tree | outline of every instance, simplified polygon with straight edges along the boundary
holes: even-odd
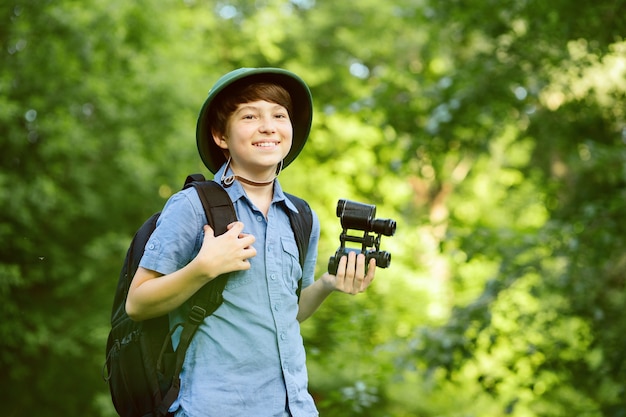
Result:
[[[463,254],[454,275],[462,280],[454,287],[456,296],[476,287],[467,281],[481,277],[485,283],[482,293],[455,307],[445,325],[438,329],[423,328],[416,335],[409,363],[417,362],[439,382],[446,381],[444,392],[457,392],[459,386],[472,387],[462,399],[464,409],[474,413],[525,415],[624,415],[626,408],[623,397],[624,360],[618,349],[625,324],[620,314],[624,288],[623,238],[618,219],[622,217],[623,159],[624,46],[619,37],[623,14],[607,13],[624,7],[618,2],[605,2],[574,16],[564,4],[526,2],[485,8],[486,3],[439,8],[436,17],[453,23],[444,33],[455,63],[450,72],[463,73],[472,89],[463,91],[463,99],[474,111],[467,111],[461,104],[447,125],[461,136],[460,129],[472,119],[488,127],[486,134],[495,135],[488,141],[492,180],[485,177],[490,171],[474,166],[467,182],[458,191],[459,200],[451,197],[450,231],[444,244],[449,250]],[[490,191],[488,204],[463,204],[480,188]]]
[[[168,140],[177,135],[178,123],[172,116],[183,105],[184,91],[147,69],[162,61],[162,55],[141,53],[144,48],[158,40],[159,22],[145,17],[155,5],[148,2],[132,3],[93,2],[88,9],[73,1],[57,2],[34,1],[26,5],[3,4],[1,8],[4,19],[0,77],[3,95],[0,116],[2,172],[0,198],[1,239],[0,264],[3,324],[0,328],[3,347],[0,360],[10,382],[2,393],[7,414],[69,415],[96,414],[95,393],[105,388],[97,371],[103,365],[103,341],[115,280],[129,235],[141,218],[162,203],[155,189],[155,179],[163,181],[166,165],[153,163],[174,147]],[[167,158],[173,163],[186,155],[178,153]]]

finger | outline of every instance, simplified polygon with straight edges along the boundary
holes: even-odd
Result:
[[[356,263],[355,274],[353,286],[353,294],[355,294],[362,291],[365,274],[365,267],[366,259],[365,255],[361,253],[357,256]]]
[[[256,249],[252,246],[250,246],[245,248],[244,249],[244,259],[248,260],[249,259],[254,257],[257,253]]]
[[[237,221],[231,223],[227,226],[227,230],[236,232],[238,234],[242,231],[243,231],[244,226],[243,222]]]
[[[257,253],[255,247],[249,246],[251,247],[241,248],[240,250],[235,256],[236,262],[238,263],[237,270],[247,270],[251,268],[250,259],[254,257]]]
[[[347,262],[345,270],[345,285],[346,291],[351,294],[355,294],[358,287],[356,286],[355,277],[356,272],[357,254],[354,252],[349,252]]]
[[[349,252],[346,267],[346,278],[353,280],[355,276],[355,272],[357,255],[355,252]]]
[[[242,233],[245,226],[243,222],[238,221],[236,222],[230,223],[227,227],[229,233],[236,234],[238,239],[245,239],[241,243],[246,247],[251,245],[255,242],[255,238],[252,234]]]
[[[246,249],[252,246],[256,239],[255,239],[254,235],[250,234],[245,234],[241,233],[243,234],[239,234],[238,238],[240,239],[240,242]]]
[[[376,261],[373,257],[369,262],[368,269],[367,273],[362,283],[361,290],[361,292],[365,291],[369,286],[374,279],[375,277],[376,265]]]
[[[343,255],[340,259],[337,267],[337,271],[335,275],[335,288],[341,292],[345,292],[345,275],[347,260],[347,256]]]
[[[236,269],[239,270],[247,270],[251,269],[251,263],[246,259],[242,259],[240,263],[240,266]]]

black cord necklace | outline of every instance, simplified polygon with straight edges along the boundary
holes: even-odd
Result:
[[[271,180],[263,182],[259,182],[248,179],[235,174],[234,173],[228,176],[225,175],[229,170],[231,162],[231,158],[229,157],[221,179],[221,182],[224,187],[229,187],[237,180],[248,185],[260,187],[269,185],[273,183],[282,169],[283,165],[283,161],[281,161],[277,168],[275,176]]]

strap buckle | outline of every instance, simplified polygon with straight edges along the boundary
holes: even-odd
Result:
[[[206,317],[207,311],[203,308],[197,305],[194,305],[191,310],[189,314],[189,320],[195,324],[201,324],[205,317]]]

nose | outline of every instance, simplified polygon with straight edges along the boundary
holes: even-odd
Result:
[[[261,122],[259,126],[259,131],[263,133],[272,133],[276,132],[276,123],[275,119],[271,116],[264,116],[261,118]]]

